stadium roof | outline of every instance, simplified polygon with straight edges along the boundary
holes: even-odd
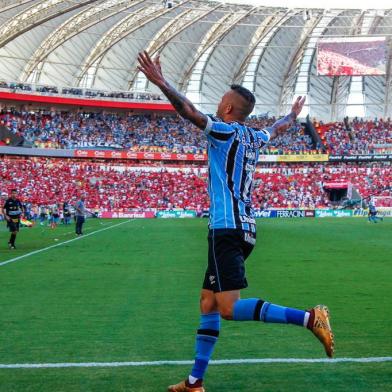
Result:
[[[226,3],[239,4],[244,4],[261,6],[276,7],[299,8],[315,8],[315,0],[227,0],[222,2]],[[373,3],[368,0],[344,0],[344,8],[347,9],[386,9],[390,8],[390,0],[379,0]],[[327,3],[317,4],[317,8],[335,8],[337,9],[342,8],[342,4],[343,4],[341,0],[329,0]]]
[[[163,67],[168,79],[195,101],[207,112],[214,112],[219,98],[231,83],[240,83],[254,91],[257,98],[256,113],[285,113],[296,94],[307,94],[310,105],[310,114],[322,119],[341,118],[347,113],[347,103],[353,103],[354,113],[372,116],[391,115],[391,50],[387,53],[387,76],[345,77],[317,77],[315,64],[316,42],[322,36],[354,36],[363,35],[386,36],[390,47],[392,31],[392,9],[380,10],[347,9],[291,8],[232,4],[208,1],[184,0],[152,1],[148,0],[0,0],[0,81],[23,81],[60,86],[76,86],[109,90],[126,90],[131,89],[156,91],[136,70],[136,53],[145,48],[152,54],[160,53]]]

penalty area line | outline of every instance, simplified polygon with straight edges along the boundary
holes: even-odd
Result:
[[[191,360],[162,360],[158,361],[124,362],[97,362],[67,363],[43,363],[9,364],[0,364],[0,369],[30,369],[61,368],[85,368],[104,367],[108,368],[121,367],[136,367],[159,366],[174,366],[191,365],[195,362]],[[343,363],[371,363],[390,362],[392,361],[392,357],[369,357],[347,358],[341,357],[343,358],[328,359],[324,358],[270,358],[248,359],[230,359],[214,360],[210,361],[209,365],[227,365],[250,364],[282,364],[291,363],[296,364],[319,363],[326,363],[330,364]]]
[[[130,222],[132,220],[126,220],[128,221],[121,222],[92,232],[72,239],[55,244],[50,246],[33,251],[17,257],[7,260],[3,262],[0,262],[0,267],[10,263],[12,263],[28,257],[48,250],[58,247],[62,245],[70,243],[85,238],[103,231],[111,229],[117,227],[126,223]]]

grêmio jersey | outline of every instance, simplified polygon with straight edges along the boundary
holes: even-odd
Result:
[[[16,199],[8,198],[5,203],[3,207],[5,211],[6,215],[7,215],[11,218],[15,218],[16,219],[20,217],[23,212],[23,206],[20,200]]]
[[[210,212],[209,229],[238,229],[255,232],[256,228],[254,214],[251,204],[251,197],[253,182],[253,177],[259,156],[259,150],[270,141],[270,132],[265,129],[260,130],[251,128],[235,122],[226,123],[208,116],[207,124],[205,130],[208,142],[208,162],[209,174],[208,189],[210,200]]]

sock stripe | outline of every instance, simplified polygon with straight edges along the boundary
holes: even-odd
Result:
[[[256,321],[260,321],[260,314],[262,307],[265,301],[259,300],[256,305],[254,312],[253,319]]]
[[[215,337],[217,338],[219,335],[219,330],[207,329],[198,329],[197,332],[198,335],[203,335]]]
[[[265,322],[265,316],[270,304],[269,302],[264,302],[261,309],[259,321],[260,320],[262,321]]]

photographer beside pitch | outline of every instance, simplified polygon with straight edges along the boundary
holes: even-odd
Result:
[[[301,111],[304,104],[305,98],[298,97],[292,108],[292,112],[267,129],[259,130],[245,126],[246,119],[253,110],[255,103],[255,97],[250,91],[238,85],[233,85],[229,91],[223,95],[217,110],[217,118],[209,117],[197,110],[189,100],[174,89],[164,78],[160,66],[159,56],[152,60],[145,51],[138,55],[139,70],[143,72],[149,81],[156,85],[170,101],[180,116],[188,120],[205,132],[208,142],[210,214],[208,241],[208,264],[200,299],[201,318],[196,338],[196,353],[194,365],[188,378],[180,383],[168,387],[169,392],[204,392],[203,379],[219,335],[221,317],[227,320],[242,321],[258,321],[299,325],[309,329],[322,343],[328,356],[333,357],[334,343],[333,336],[329,321],[329,312],[326,306],[318,305],[307,311],[290,308],[273,304],[258,298],[240,299],[240,290],[248,287],[245,275],[245,261],[252,251],[256,241],[256,223],[251,205],[251,194],[254,174],[259,155],[259,150],[278,134],[292,124]]]

